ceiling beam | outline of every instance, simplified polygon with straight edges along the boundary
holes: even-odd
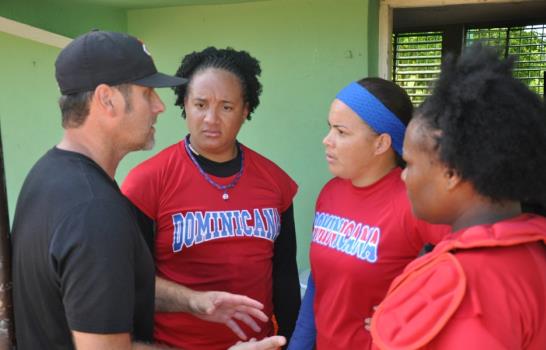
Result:
[[[57,34],[35,27],[0,16],[0,32],[2,32],[33,41],[55,47],[63,48],[73,39]]]

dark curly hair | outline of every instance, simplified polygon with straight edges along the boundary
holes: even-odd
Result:
[[[372,94],[406,126],[407,126],[412,117],[413,109],[413,105],[406,91],[401,87],[391,81],[376,77],[369,77],[356,81]],[[405,163],[399,154],[395,152],[396,164],[401,167],[405,167]]]
[[[187,117],[184,106],[184,99],[186,96],[188,87],[195,73],[211,68],[223,69],[232,73],[238,77],[241,83],[244,102],[248,103],[249,113],[246,119],[251,120],[251,115],[260,102],[259,98],[262,91],[262,86],[258,79],[261,73],[260,62],[245,51],[238,51],[229,47],[225,49],[218,49],[214,47],[209,47],[199,52],[193,52],[183,57],[181,64],[175,75],[181,77],[188,79],[188,83],[172,88],[177,96],[175,104],[181,107],[183,119]]]
[[[444,61],[439,79],[435,84],[433,92],[416,111],[416,117],[424,121],[424,126],[430,130],[440,130],[439,136],[435,138],[435,149],[440,161],[464,179],[472,184],[477,192],[494,201],[526,201],[536,203],[544,203],[546,199],[546,122],[545,107],[539,96],[531,91],[521,82],[512,76],[513,57],[503,60],[499,59],[497,52],[481,43],[477,43],[466,49],[457,60],[451,56]]]

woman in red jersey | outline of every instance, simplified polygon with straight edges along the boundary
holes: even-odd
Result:
[[[437,227],[416,219],[412,213],[404,185],[400,177],[402,170],[401,154],[405,127],[411,117],[413,107],[406,92],[394,83],[378,78],[366,78],[350,84],[340,91],[331,105],[328,121],[330,129],[323,141],[329,169],[335,177],[324,186],[317,200],[310,252],[311,274],[294,334],[289,344],[289,350],[309,350],[315,347],[320,350],[365,349],[371,347],[371,335],[364,327],[364,320],[372,314],[374,306],[382,300],[391,282],[428,242],[437,242],[446,231],[448,227]]]
[[[500,60],[493,49],[477,45],[467,49],[458,60],[446,60],[432,95],[425,101],[409,124],[404,143],[404,158],[408,164],[402,175],[416,216],[430,222],[452,225],[452,231],[432,251],[408,265],[403,274],[396,278],[372,319],[372,334],[375,346],[381,349],[489,349],[524,349],[533,350],[546,349],[546,218],[522,213],[521,202],[544,203],[546,199],[546,122],[543,102],[521,82],[512,77],[512,59]]]
[[[224,350],[241,338],[253,337],[259,339],[277,333],[289,338],[294,327],[300,302],[293,206],[293,199],[297,191],[297,184],[276,164],[238,141],[236,136],[259,104],[262,86],[259,80],[261,70],[259,61],[243,50],[209,48],[186,55],[183,59],[176,75],[187,79],[188,83],[175,90],[177,105],[181,107],[189,133],[179,141],[134,168],[125,179],[122,190],[145,217],[143,222],[155,222],[155,236],[153,231],[146,236],[154,239],[156,270],[156,308],[154,337],[157,342],[184,349],[197,350]],[[277,323],[274,327],[273,314]]]

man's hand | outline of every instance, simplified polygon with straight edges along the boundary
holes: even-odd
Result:
[[[240,342],[233,346],[227,350],[275,350],[286,344],[286,339],[282,336],[274,336],[268,337],[263,339],[259,341],[252,339],[248,342],[243,342],[245,343]]]
[[[262,310],[264,306],[259,302],[246,296],[216,291],[196,291],[158,276],[156,277],[155,310],[159,312],[183,312],[190,313],[204,320],[212,322],[223,323],[235,333],[240,339],[247,340],[247,337],[235,320],[239,320],[258,333],[261,329],[254,319],[264,322],[268,322],[268,317]]]
[[[264,322],[268,322],[268,316],[260,309],[263,309],[263,304],[246,296],[217,291],[203,292],[193,291],[189,301],[190,312],[195,316],[204,320],[212,322],[223,323],[229,328],[241,339],[246,340],[247,336],[235,320],[239,320],[256,332],[261,330],[254,318]],[[263,349],[261,347],[255,349]],[[270,349],[266,347],[264,349]]]

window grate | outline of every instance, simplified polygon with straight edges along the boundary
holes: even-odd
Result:
[[[426,32],[394,33],[392,42],[393,48],[393,81],[405,89],[413,103],[416,105],[421,103],[431,92],[431,82],[437,79],[439,75],[441,62],[443,32]]]
[[[546,70],[546,24],[492,28],[475,28],[466,30],[465,45],[469,46],[474,42],[481,39],[487,45],[492,46],[497,48],[500,56],[515,55],[517,58],[513,72],[514,76],[522,81],[532,90],[541,96],[545,96],[544,82],[544,78]]]

